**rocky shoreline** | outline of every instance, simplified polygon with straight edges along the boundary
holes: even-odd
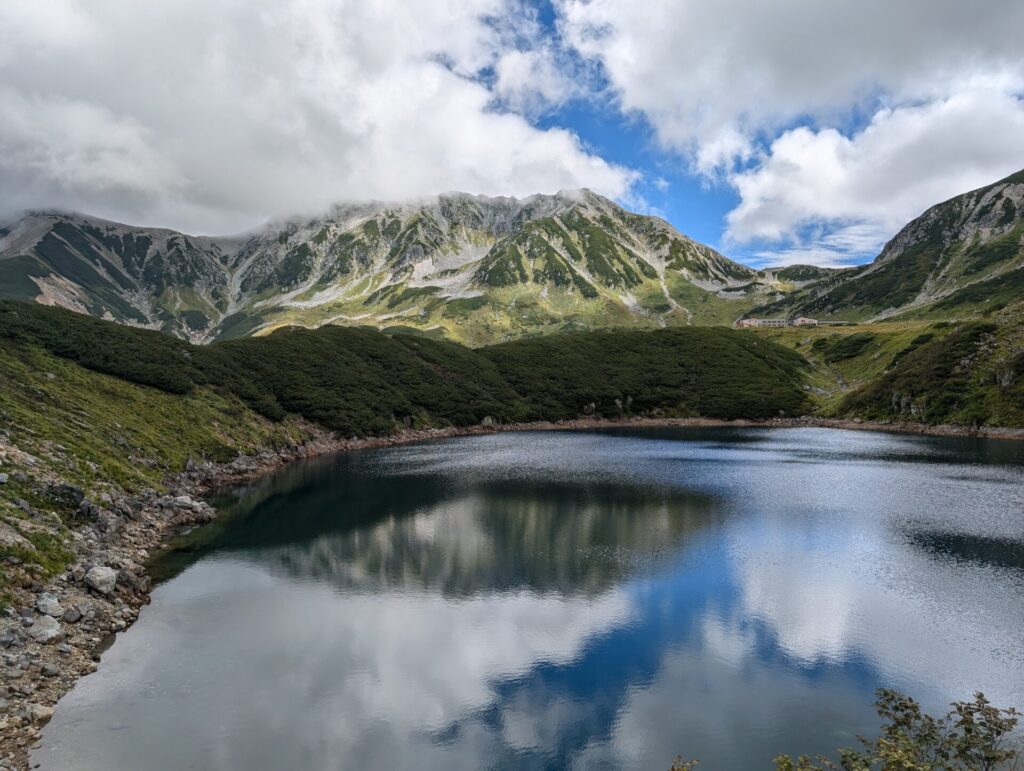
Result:
[[[191,463],[187,469],[166,479],[166,493],[147,490],[137,494],[106,492],[91,501],[81,489],[54,479],[49,481],[55,491],[82,512],[82,526],[70,531],[73,558],[63,572],[43,582],[15,557],[8,557],[2,567],[20,586],[14,607],[6,608],[0,624],[0,769],[28,769],[28,751],[36,744],[59,699],[72,688],[79,678],[96,670],[101,655],[116,634],[131,625],[150,598],[151,580],[145,567],[152,551],[162,547],[177,531],[211,521],[217,513],[200,497],[218,487],[266,474],[290,462],[326,453],[395,445],[432,439],[507,431],[584,429],[646,426],[815,427],[1024,440],[1024,429],[971,429],[964,427],[892,423],[888,424],[814,418],[743,421],[687,419],[586,420],[405,431],[392,436],[366,439],[344,439],[313,429],[313,439],[300,446],[239,457],[227,464]],[[4,447],[5,458],[18,466],[18,448]]]

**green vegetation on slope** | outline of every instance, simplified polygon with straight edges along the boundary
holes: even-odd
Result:
[[[840,406],[841,413],[873,419],[895,419],[914,420],[933,424],[1024,425],[1024,352],[1000,354],[999,334],[1007,331],[991,323],[973,322],[957,326],[935,325],[933,334],[918,336],[904,353],[893,360],[891,368],[880,377],[847,396]]]
[[[597,414],[621,414],[610,406],[619,397],[626,412],[756,418],[803,412],[809,406],[801,389],[802,358],[756,337],[727,329],[712,328],[592,333],[532,339],[475,350],[453,343],[406,335],[386,335],[369,329],[327,326],[317,330],[283,329],[272,335],[197,347],[160,333],[120,326],[56,308],[6,301],[0,304],[0,344],[40,349],[88,368],[171,394],[188,395],[201,388],[242,402],[273,421],[295,414],[333,430],[358,435],[389,433],[398,425],[437,426],[477,424],[486,416],[503,421],[578,417],[594,402]]]
[[[575,418],[584,406],[598,415],[615,416],[627,413],[732,418],[803,414],[810,406],[800,387],[806,364],[801,356],[754,336],[722,328],[679,328],[654,331],[587,332],[521,340],[480,349],[481,353],[495,363],[502,374],[530,406],[531,417],[552,420]]]
[[[995,312],[1024,297],[1024,267],[1006,272],[985,280],[973,283],[944,298],[926,310],[928,316],[947,317],[955,313],[962,314],[973,311],[985,315]]]
[[[815,340],[811,348],[817,352],[820,352],[824,361],[831,364],[855,358],[863,353],[876,339],[876,335],[870,332],[858,332],[850,335],[833,335]]]
[[[803,355],[810,367],[806,380],[816,400],[818,414],[835,415],[840,400],[852,390],[876,379],[891,367],[893,360],[909,347],[914,339],[929,329],[927,321],[871,323],[866,325],[768,328],[754,330],[750,333]]]
[[[239,454],[302,443],[309,435],[308,428],[291,418],[276,423],[259,416],[236,397],[200,387],[187,394],[175,394],[83,368],[34,344],[0,338],[0,472],[8,477],[0,489],[0,560],[14,557],[40,580],[61,571],[73,554],[65,545],[78,513],[74,503],[49,484],[56,478],[97,495],[120,488],[133,493],[148,487],[160,487],[167,473],[182,470],[188,459],[226,461]],[[9,573],[0,569],[0,606],[5,605]]]

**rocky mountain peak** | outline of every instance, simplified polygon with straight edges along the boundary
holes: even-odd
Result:
[[[782,285],[680,234],[664,220],[632,213],[590,190],[564,190],[521,198],[485,196],[456,192],[405,202],[347,202],[318,215],[285,218],[234,238],[197,237],[169,230],[133,227],[67,212],[32,214],[0,234],[0,277],[5,277],[3,296],[35,300],[138,325],[159,328],[198,342],[255,333],[286,325],[361,324],[408,329],[479,343],[570,327],[655,326],[711,321],[729,323],[756,300]]]

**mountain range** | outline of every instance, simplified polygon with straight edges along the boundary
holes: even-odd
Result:
[[[0,228],[0,298],[34,300],[133,325],[162,330],[196,342],[244,336],[287,326],[317,327],[329,323],[410,330],[475,344],[563,330],[731,323],[745,311],[831,275],[831,271],[805,266],[756,272],[681,234],[660,218],[635,214],[588,190],[516,199],[450,194],[413,202],[345,204],[322,216],[275,222],[240,238],[197,237],[170,230],[135,227],[66,212],[37,211]]]
[[[744,316],[779,318],[802,316],[848,322],[988,316],[1021,301],[1024,286],[1024,171],[932,207],[897,233],[871,264],[839,271],[801,265],[755,271],[682,234],[660,218],[632,213],[587,189],[519,199],[453,193],[406,203],[369,202],[339,205],[322,216],[288,218],[239,237],[194,236],[170,230],[129,226],[70,212],[36,211],[0,228],[0,299],[34,300],[202,342],[267,333],[281,327],[335,324],[420,333],[476,345],[566,330],[729,324]]]

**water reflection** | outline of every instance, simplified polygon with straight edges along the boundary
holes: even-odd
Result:
[[[431,590],[454,596],[469,596],[484,591],[509,591],[519,589],[567,594],[597,594],[639,569],[651,569],[674,554],[689,535],[717,521],[709,500],[694,495],[673,499],[610,486],[585,491],[558,484],[514,489],[494,485],[403,516],[391,516],[377,525],[318,536],[301,545],[262,548],[251,557],[263,563],[284,567],[292,576],[316,578],[343,588],[417,590]]]
[[[872,691],[882,685],[904,688],[936,708],[979,687],[998,703],[1024,705],[1024,655],[1018,641],[1024,621],[1024,567],[1016,558],[1024,541],[1022,457],[1002,448],[992,457],[977,443],[856,432],[728,430],[490,436],[319,460],[225,494],[235,515],[190,536],[163,566],[170,576],[138,624],[111,649],[102,666],[64,701],[33,759],[47,768],[535,768],[666,767],[676,753],[702,757],[707,768],[764,767],[776,752],[823,752],[873,728]]]
[[[920,530],[907,532],[907,538],[912,544],[938,559],[949,559],[973,562],[981,565],[1013,571],[1024,571],[1024,543],[1007,538],[997,538],[958,533]]]

